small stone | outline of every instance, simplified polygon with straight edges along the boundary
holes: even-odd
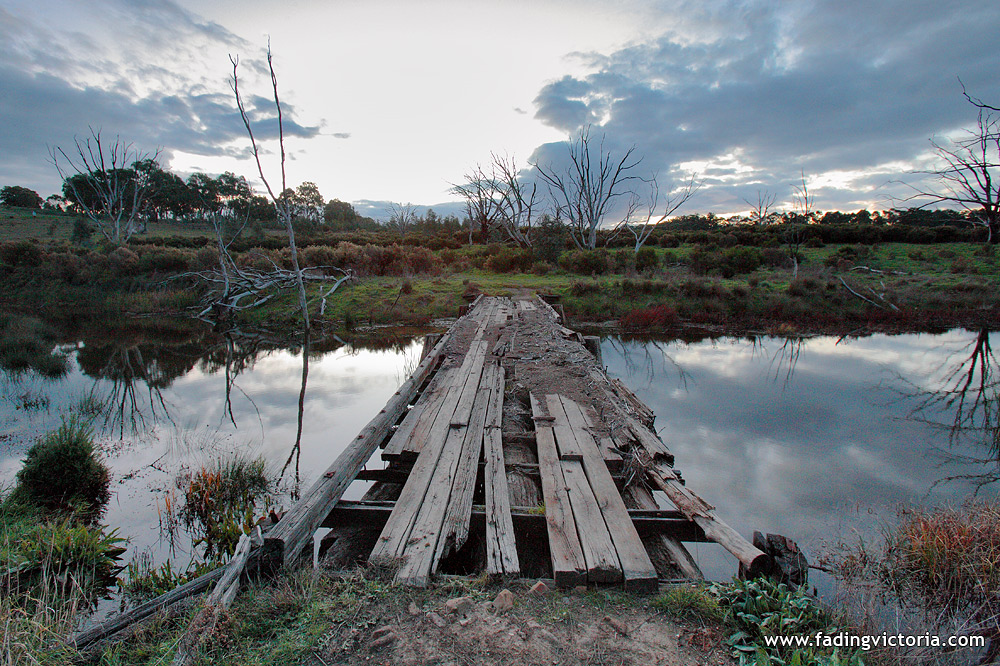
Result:
[[[393,632],[393,628],[390,626],[385,626],[375,629],[371,635],[372,639],[378,639]]]
[[[530,588],[529,592],[533,594],[545,594],[549,591],[549,587],[542,581],[538,581]]]
[[[427,614],[427,618],[434,624],[438,627],[441,628],[448,626],[449,622],[436,612],[432,611]]]
[[[459,597],[445,601],[445,606],[449,612],[464,616],[462,617],[469,615],[475,608],[475,602],[469,597]]]
[[[628,637],[628,630],[624,623],[619,620],[608,615],[607,615],[602,618],[602,622],[610,627],[619,634],[624,637]]]
[[[415,603],[411,601],[408,607],[408,613],[412,616],[418,616],[421,612],[419,608]]]
[[[464,627],[471,623],[474,619],[473,617],[464,617],[463,619],[459,620],[459,625],[463,627]]]
[[[492,609],[494,613],[500,614],[505,612],[513,607],[513,602],[514,598],[512,593],[509,589],[505,589],[500,592],[492,603]]]

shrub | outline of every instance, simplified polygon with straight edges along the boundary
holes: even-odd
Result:
[[[956,274],[974,274],[977,272],[974,264],[968,257],[958,256],[951,264],[949,268],[950,272]]]
[[[545,275],[549,274],[553,270],[553,266],[547,262],[542,261],[536,262],[531,266],[531,272],[536,275]]]
[[[99,515],[110,496],[108,469],[95,453],[91,429],[74,418],[70,418],[62,423],[59,429],[47,435],[29,449],[24,465],[17,475],[18,484],[15,492],[18,497],[47,510],[62,511],[77,511],[84,519],[93,520]]]
[[[658,305],[651,307],[632,311],[621,318],[620,324],[623,328],[632,329],[667,328],[676,325],[678,321],[677,311],[669,305]]]
[[[86,219],[82,218],[76,218],[73,224],[71,236],[71,242],[81,245],[89,245],[91,241],[94,229]]]
[[[654,269],[658,266],[659,259],[655,250],[651,247],[644,246],[637,251],[635,255],[635,267],[637,271],[642,272],[648,271]]]
[[[486,260],[485,267],[492,272],[503,273],[520,273],[527,272],[531,267],[534,260],[533,253],[529,250],[518,248],[504,248],[499,252],[491,256]]]
[[[582,275],[602,274],[606,273],[610,267],[608,253],[603,250],[576,250],[562,254],[559,258],[559,265],[565,270]]]
[[[43,258],[43,253],[40,247],[36,243],[25,240],[16,242],[0,244],[0,259],[7,264],[34,267],[39,265]]]
[[[725,615],[716,597],[703,588],[698,586],[681,585],[670,589],[651,600],[650,606],[673,618],[682,620],[718,623],[722,621]]]
[[[561,254],[565,248],[568,233],[566,227],[562,222],[546,216],[533,230],[531,236],[533,250],[539,259],[552,264],[557,263]]]

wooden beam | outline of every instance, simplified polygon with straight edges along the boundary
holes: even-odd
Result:
[[[507,480],[501,434],[505,379],[503,367],[497,367],[498,385],[488,408],[484,438],[484,477],[486,513],[487,572],[494,575],[519,576],[520,570],[510,504],[510,495]]]

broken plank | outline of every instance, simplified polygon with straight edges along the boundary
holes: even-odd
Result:
[[[577,533],[564,477],[559,461],[554,432],[550,421],[536,420],[536,438],[540,473],[545,509],[546,524],[553,570],[553,577],[559,587],[573,587],[586,583],[586,564],[581,543]],[[536,418],[547,414],[538,397],[530,394],[532,411]]]
[[[589,483],[581,461],[564,459],[559,462],[565,481],[573,518],[582,548],[587,569],[587,578],[589,583],[620,583],[623,579],[623,573],[619,557],[597,499]],[[557,433],[556,437],[557,443],[559,438]]]

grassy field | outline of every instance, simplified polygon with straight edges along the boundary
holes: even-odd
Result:
[[[960,326],[1000,326],[1000,273],[992,247],[970,243],[813,244],[801,250],[799,271],[795,278],[784,248],[683,243],[675,248],[656,247],[647,249],[646,269],[637,272],[630,248],[601,252],[595,270],[572,251],[564,252],[556,266],[497,246],[466,246],[435,251],[412,245],[371,245],[360,236],[347,244],[307,238],[300,249],[304,265],[350,266],[358,277],[321,302],[319,285],[310,286],[312,318],[325,328],[341,331],[386,324],[426,324],[438,318],[455,316],[459,307],[481,293],[496,295],[557,295],[573,323],[619,322],[636,330],[671,330],[685,326],[741,331],[849,332],[859,330],[925,330]],[[54,318],[106,320],[137,315],[184,316],[197,309],[203,289],[195,280],[176,278],[187,271],[208,269],[217,261],[204,225],[157,223],[122,250],[95,242],[85,247],[69,242],[73,217],[57,215],[31,215],[20,209],[1,209],[0,218],[7,242],[0,246],[0,302],[13,310],[39,312]],[[280,293],[263,307],[238,314],[245,323],[275,329],[294,328],[298,321],[295,296]],[[288,265],[288,252],[272,237],[269,249],[246,246],[236,261],[265,268],[272,262]],[[498,272],[519,265],[518,272]]]

